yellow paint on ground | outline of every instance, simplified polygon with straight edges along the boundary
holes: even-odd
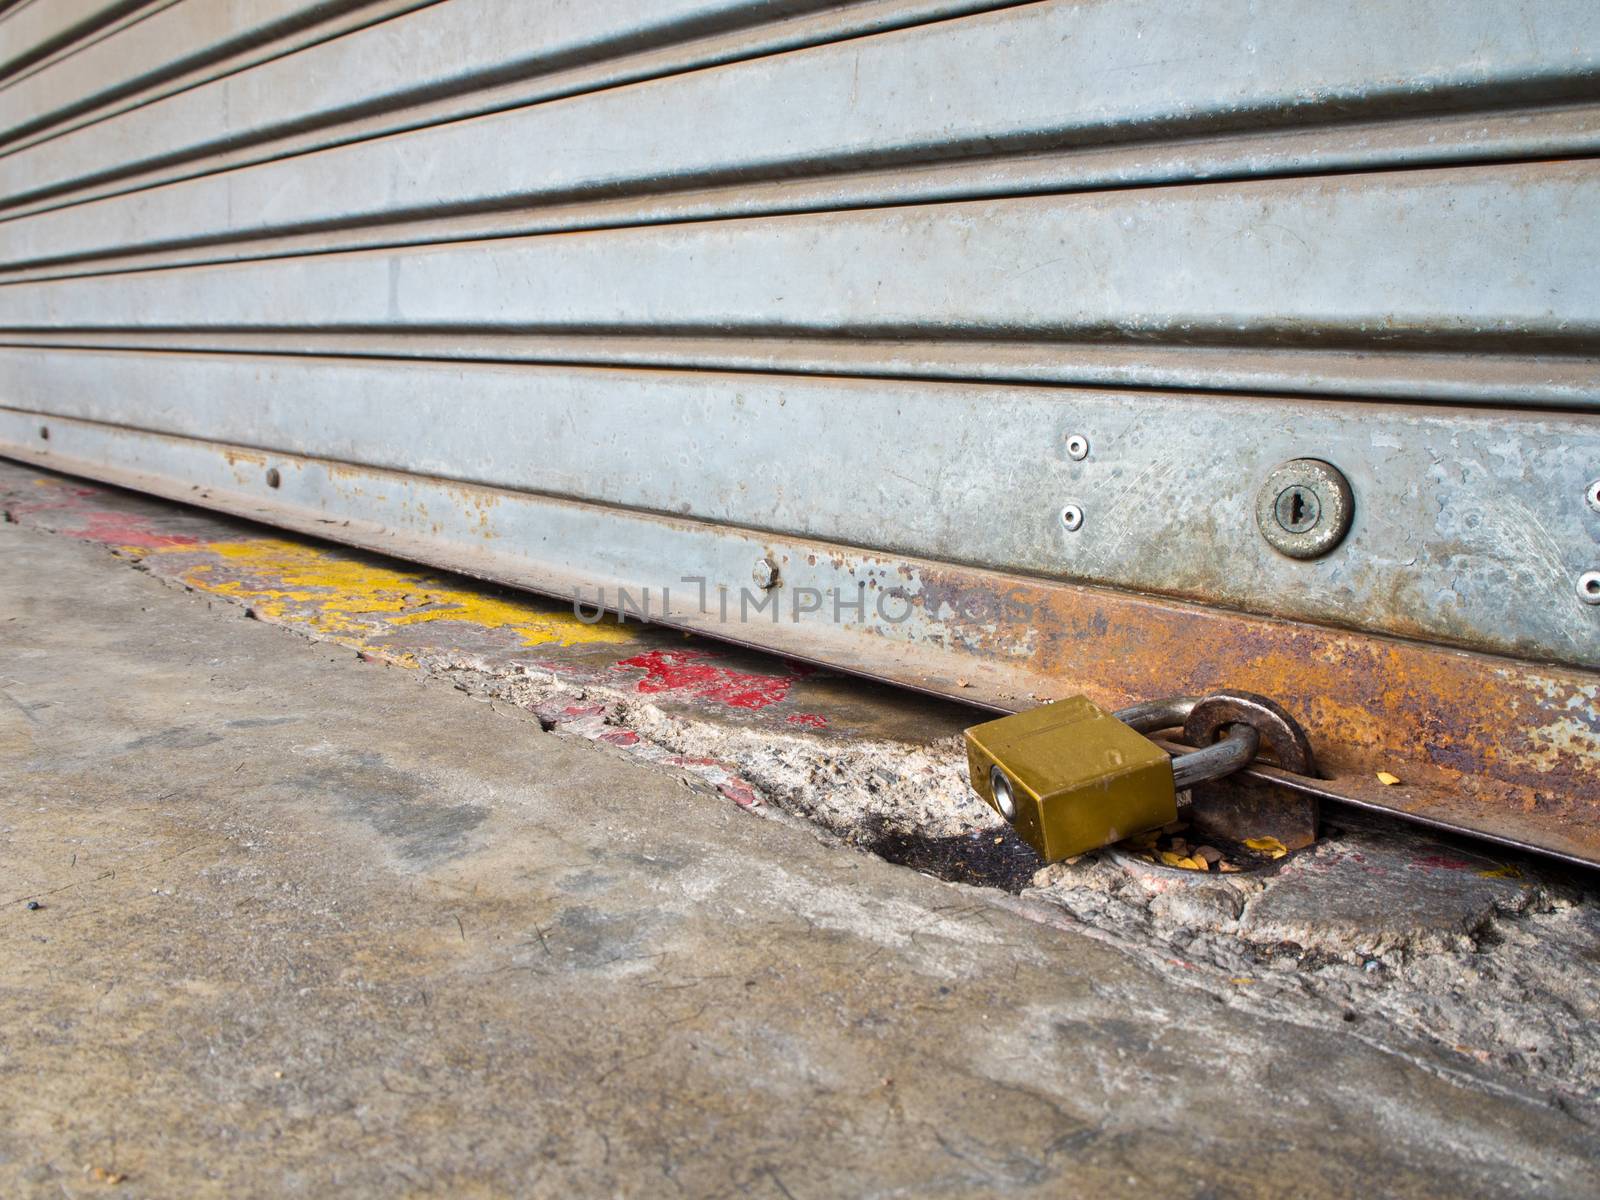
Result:
[[[1479,876],[1483,878],[1508,878],[1517,879],[1522,877],[1522,873],[1517,867],[1510,865],[1502,865],[1494,868],[1478,872]]]
[[[547,603],[500,598],[465,589],[428,572],[395,570],[321,548],[278,539],[266,538],[164,548],[140,553],[195,555],[202,559],[181,571],[182,581],[200,591],[225,596],[250,606],[263,620],[312,627],[318,635],[359,649],[391,629],[433,622],[456,622],[484,629],[511,629],[526,646],[630,642],[630,631],[609,619],[590,624]],[[408,654],[394,660],[414,666]]]

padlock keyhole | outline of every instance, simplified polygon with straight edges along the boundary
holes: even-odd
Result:
[[[1300,485],[1294,485],[1283,490],[1277,498],[1274,514],[1279,525],[1288,533],[1304,533],[1315,527],[1320,520],[1321,506],[1315,492],[1310,488]]]

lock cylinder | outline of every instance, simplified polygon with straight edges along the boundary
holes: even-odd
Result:
[[[1112,714],[1080,695],[1000,718],[965,730],[971,786],[1047,861],[1058,861],[1166,825],[1177,817],[1177,793],[1188,786],[1233,772],[1251,761],[1259,744],[1257,730],[1243,724],[1232,726],[1223,741],[1174,759],[1141,732],[1181,725],[1198,701],[1191,697],[1141,705]]]

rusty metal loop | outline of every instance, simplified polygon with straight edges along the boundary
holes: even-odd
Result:
[[[1185,740],[1194,746],[1207,747],[1217,741],[1231,725],[1244,725],[1256,730],[1264,747],[1271,751],[1279,767],[1294,774],[1315,777],[1317,772],[1313,750],[1303,729],[1289,713],[1273,700],[1252,692],[1229,690],[1208,695],[1193,705],[1184,723]]]

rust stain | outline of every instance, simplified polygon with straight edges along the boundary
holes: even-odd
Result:
[[[1154,697],[1236,686],[1270,695],[1295,714],[1310,734],[1326,770],[1354,799],[1514,837],[1540,827],[1600,860],[1600,675],[1085,587],[1015,580],[959,569],[924,569],[920,576],[922,605],[931,623],[919,636],[1003,670],[1023,694],[994,696],[1005,707],[1027,707],[1026,687],[1080,692],[1108,707]],[[1399,765],[1407,786],[1386,789],[1375,783],[1375,772]]]

